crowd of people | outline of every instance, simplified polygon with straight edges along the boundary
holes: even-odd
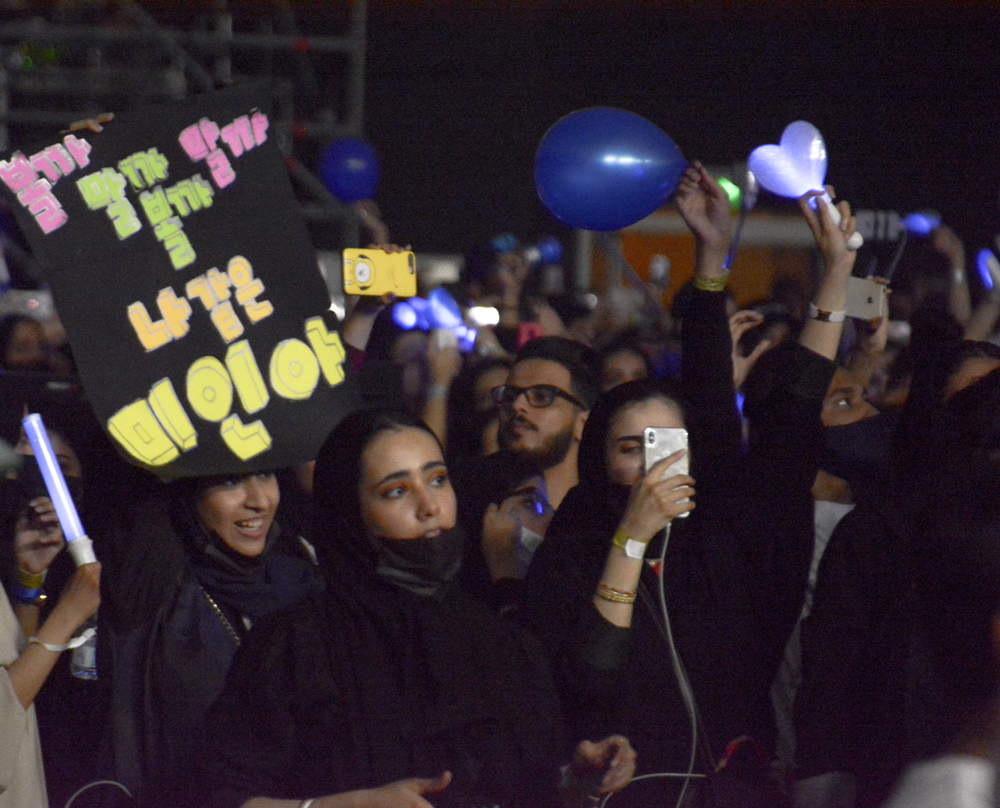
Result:
[[[987,294],[973,306],[962,243],[944,224],[896,271],[887,316],[871,322],[846,317],[855,220],[843,201],[838,222],[818,190],[799,201],[820,258],[808,289],[738,311],[726,287],[734,233],[729,198],[697,161],[682,177],[674,200],[696,244],[694,277],[666,312],[646,293],[627,317],[599,300],[596,309],[544,294],[526,258],[515,250],[481,249],[470,255],[456,299],[498,309],[498,321],[463,355],[451,341],[396,325],[389,300],[352,301],[341,330],[363,403],[332,431],[318,455],[292,470],[161,482],[119,459],[93,417],[63,351],[57,364],[30,317],[0,321],[0,434],[13,449],[1,490],[3,595],[0,605],[0,806],[204,806],[316,808],[475,808],[559,805],[845,808],[992,805],[1000,729],[1000,350],[990,341],[1000,310],[1000,295]],[[101,563],[75,568],[18,422],[25,407],[41,413]],[[70,676],[73,636],[97,615],[97,679]],[[649,428],[686,431],[686,447],[648,464],[644,452]],[[376,208],[365,202],[361,219],[379,241],[389,240]],[[889,339],[889,319],[907,322],[907,339]]]

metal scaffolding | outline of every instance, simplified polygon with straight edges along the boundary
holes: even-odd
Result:
[[[317,163],[323,145],[341,136],[361,136],[364,110],[367,0],[341,0],[318,3],[298,3],[291,0],[190,0],[181,4],[133,0],[64,0],[57,2],[0,0],[0,154],[20,143],[32,143],[77,120],[250,81],[264,82],[272,94],[271,123],[300,199],[303,214],[319,241],[327,240],[351,247],[358,239],[357,221],[328,191],[308,167]]]

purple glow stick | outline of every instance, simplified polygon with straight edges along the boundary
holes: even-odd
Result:
[[[74,503],[67,486],[40,415],[34,413],[23,417],[22,423],[45,482],[47,490],[55,508],[60,525],[66,538],[69,551],[78,567],[97,561],[92,545],[92,541],[85,534]]]

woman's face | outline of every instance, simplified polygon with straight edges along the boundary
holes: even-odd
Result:
[[[618,412],[611,421],[606,443],[606,457],[609,479],[613,484],[630,487],[644,474],[643,447],[643,430],[647,427],[685,428],[679,409],[666,399],[657,398],[631,404]]]
[[[422,429],[406,427],[396,430],[387,430],[378,435],[365,450],[362,456],[359,496],[362,519],[369,536],[374,539],[407,540],[421,538],[432,538],[454,528],[456,521],[456,499],[439,446],[434,438]]]
[[[264,551],[267,536],[273,522],[280,497],[279,487],[275,474],[254,474],[236,478],[211,487],[200,496],[196,508],[198,516],[205,527],[217,534],[226,546],[243,556],[257,557]]]

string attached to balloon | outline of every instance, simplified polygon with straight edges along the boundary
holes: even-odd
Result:
[[[70,553],[78,567],[98,561],[93,550],[92,540],[85,534],[79,516],[40,415],[33,413],[22,418],[22,424],[41,472],[54,507]]]
[[[822,135],[816,127],[805,121],[796,121],[785,127],[778,144],[768,144],[757,147],[749,156],[748,166],[761,187],[778,196],[797,199],[811,192],[824,189],[827,169],[827,151]],[[824,192],[818,197],[824,201],[835,224],[840,224],[841,216],[828,193]],[[863,243],[863,237],[856,230],[847,243],[848,249],[857,250]]]
[[[755,206],[759,192],[759,185],[752,171],[747,169],[744,187],[742,194],[742,201],[739,217],[729,252],[722,266],[723,269],[729,270],[738,249],[742,232],[748,213]]]

